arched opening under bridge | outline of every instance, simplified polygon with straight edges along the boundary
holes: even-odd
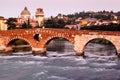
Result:
[[[8,51],[8,53],[12,54],[16,54],[16,55],[20,54],[24,55],[25,54],[31,54],[32,52],[31,53],[32,49],[29,43],[26,41],[22,39],[15,39],[11,40],[8,44],[7,47],[11,49],[11,50]]]
[[[85,56],[92,57],[117,57],[117,51],[115,45],[113,43],[106,39],[100,38],[96,38],[91,40],[85,45],[84,50],[84,52]]]
[[[74,46],[73,45],[68,39],[60,37],[55,37],[47,41],[46,46],[47,53],[45,54],[48,56],[56,57],[57,55],[57,57],[62,56],[70,56],[75,55]]]

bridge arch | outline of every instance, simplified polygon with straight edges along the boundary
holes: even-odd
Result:
[[[44,43],[43,44],[43,45],[45,48],[47,44],[52,40],[56,39],[57,38],[62,39],[60,38],[67,40],[74,45],[74,39],[72,39],[68,37],[56,36],[51,36],[53,37],[48,37]]]
[[[9,46],[7,45],[12,41],[17,40],[17,39],[26,41],[32,48],[32,45],[30,41],[28,39],[20,37],[12,37],[14,38],[9,38],[6,43],[5,46]]]
[[[111,45],[111,48],[112,46],[115,51],[115,54],[118,55],[117,53],[117,49],[115,44],[113,43],[115,42],[106,38],[91,38],[93,39],[89,39],[88,42],[87,40],[83,48],[84,54],[85,56],[85,50],[87,45],[92,42],[100,44],[104,44]],[[104,55],[103,53],[102,55]],[[110,55],[109,53],[108,55]]]
[[[48,57],[50,55],[52,51],[55,52],[59,53],[60,54],[64,54],[64,52],[66,56],[67,54],[65,53],[72,51],[71,54],[71,55],[75,55],[74,46],[72,42],[67,38],[61,37],[52,37],[48,39],[47,39],[45,43],[44,44],[44,45],[46,49]],[[54,56],[59,56],[56,54],[54,54]]]
[[[32,51],[32,47],[30,42],[24,38],[19,38],[21,37],[17,38],[19,37],[16,38],[16,37],[12,38],[8,38],[10,39],[6,42],[6,50],[5,50],[8,54],[12,54],[14,52],[29,51]],[[24,54],[24,53],[23,52],[23,54]]]

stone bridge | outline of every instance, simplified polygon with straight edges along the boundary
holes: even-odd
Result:
[[[79,31],[77,30],[58,29],[41,29],[36,28],[36,29],[16,30],[0,31],[0,50],[5,50],[5,52],[7,52],[11,49],[8,44],[13,40],[17,39],[21,39],[26,41],[27,42],[28,42],[32,49],[34,55],[44,54],[46,51],[47,46],[50,41],[56,38],[64,38],[71,42],[74,46],[74,50],[76,51],[76,55],[84,55],[84,50],[87,44],[92,40],[99,38],[107,40],[111,42],[114,46],[116,50],[117,55],[119,56],[120,54],[120,32],[103,31],[96,31],[82,30]]]

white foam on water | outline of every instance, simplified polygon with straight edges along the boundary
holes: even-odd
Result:
[[[32,51],[27,51],[29,52],[19,52],[11,53],[14,55],[27,55],[32,54]]]
[[[87,59],[89,60],[90,59],[94,59],[98,61],[103,60],[101,61],[106,61],[115,60],[119,58],[115,55],[115,54],[107,56],[107,55],[102,56],[93,54],[89,52],[87,52]]]
[[[92,63],[93,65],[98,66],[116,66],[118,64],[114,63]]]
[[[95,71],[100,72],[101,71],[105,71],[107,69],[103,68],[95,68]]]
[[[87,64],[89,62],[87,60],[82,57],[78,57],[80,58],[74,58],[74,61],[78,63],[75,64],[79,65],[83,64]]]
[[[86,62],[86,60],[82,57],[78,56],[80,57],[74,58],[76,62],[77,61],[82,61]]]
[[[12,53],[12,55],[1,55],[0,58],[4,58],[8,59],[11,58],[24,57],[30,56],[32,53],[31,51],[27,52],[20,52]]]
[[[48,59],[48,57],[46,56],[35,56],[31,55],[33,56],[29,56],[30,58],[37,59]]]
[[[91,67],[83,66],[85,67],[78,66],[80,67],[73,67],[67,66],[69,67],[63,67],[63,70],[80,70],[85,69],[89,69]]]
[[[49,69],[53,69],[60,70],[67,71],[71,70],[69,71],[73,70],[77,70],[90,69],[90,67],[88,66],[73,66],[75,67],[69,66],[62,66],[64,67],[60,66],[54,66],[56,65],[52,66],[48,66],[50,65],[44,67],[44,68]]]
[[[19,61],[19,63],[29,65],[37,63],[34,61],[26,61],[22,62],[24,61]]]
[[[15,56],[11,55],[13,56],[0,56],[0,58],[8,59],[10,58],[21,57],[25,57],[23,56]]]
[[[34,73],[33,75],[35,78],[41,76],[41,75],[45,75],[47,71],[42,72],[44,71],[38,73]]]
[[[40,62],[36,61],[38,62],[34,61],[20,61],[22,60],[19,61],[13,62],[19,65],[25,66],[28,65],[32,65],[36,64],[40,66],[42,66],[43,62],[39,61]]]
[[[111,68],[112,69],[100,68],[95,68],[93,69],[97,72],[108,71],[108,72],[111,71],[116,72],[118,70]]]
[[[52,52],[48,51],[47,54],[48,57],[54,57],[54,56],[59,57],[68,56],[72,56],[76,54],[73,52]]]
[[[60,80],[75,80],[73,79],[69,79],[65,77],[55,76],[54,75],[47,78],[49,79]]]

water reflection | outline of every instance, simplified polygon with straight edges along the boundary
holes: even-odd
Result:
[[[57,40],[53,40],[48,44],[47,49],[47,56],[53,56],[55,57],[60,56],[58,57],[63,56],[71,56],[75,55],[75,53],[74,49],[73,44],[72,45],[69,41],[65,40],[55,39]]]
[[[53,57],[58,56],[63,56],[70,55],[68,56],[72,55],[70,56],[75,56],[75,53],[73,43],[72,45],[69,41],[61,40],[52,40],[49,44],[47,48],[47,55],[50,56],[55,56]],[[90,57],[117,57],[115,48],[113,47],[115,46],[103,44],[93,43],[90,42],[90,44],[89,42],[85,48],[85,52],[84,50],[85,54],[85,56]]]
[[[73,46],[69,41],[65,40],[61,40],[57,39],[58,40],[52,40],[47,47],[47,51],[52,51],[65,52],[73,52],[74,50],[73,51]]]
[[[85,49],[85,55],[89,57],[116,57],[117,56],[116,53],[116,49],[113,47],[115,46],[102,44],[94,43],[88,43],[88,44]]]

